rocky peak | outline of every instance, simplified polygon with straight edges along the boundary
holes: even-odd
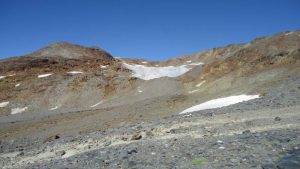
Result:
[[[113,60],[113,58],[110,54],[103,50],[97,47],[86,47],[69,43],[67,42],[61,41],[63,42],[59,42],[53,43],[39,50],[38,51],[28,55],[28,56],[33,57],[39,57],[37,58],[44,57],[59,57],[67,59],[102,59],[106,61],[111,60]]]

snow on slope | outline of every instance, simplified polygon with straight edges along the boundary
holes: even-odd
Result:
[[[95,107],[101,104],[102,103],[104,102],[102,101],[101,101],[89,107]]]
[[[231,105],[234,104],[246,101],[254,99],[259,98],[259,95],[239,95],[235,96],[232,96],[221,98],[216,99],[205,102],[195,106],[189,108],[185,110],[178,114],[183,114],[191,112],[203,110],[210,109],[218,108]]]
[[[196,87],[201,87],[206,81],[205,80],[201,82],[196,85]]]
[[[122,64],[128,69],[132,70],[133,72],[133,77],[136,77],[145,80],[149,80],[162,77],[176,77],[181,75],[189,71],[192,68],[187,68],[186,65],[178,66],[157,67],[150,67],[142,65],[136,65],[138,64],[133,65],[125,63]]]
[[[71,71],[66,73],[70,74],[82,74],[84,72],[78,71]]]
[[[44,74],[38,75],[38,78],[42,78],[47,77],[53,75],[49,73],[50,74]]]
[[[9,103],[10,102],[1,102],[0,104],[0,108],[6,107]]]
[[[60,107],[56,106],[55,107],[48,109],[51,110],[55,110],[59,108]]]
[[[16,114],[21,113],[27,110],[28,108],[29,107],[25,107],[23,108],[15,108],[11,109],[11,114]]]

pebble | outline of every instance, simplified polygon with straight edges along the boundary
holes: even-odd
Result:
[[[142,139],[142,135],[139,133],[134,134],[131,138],[131,140],[138,140]]]
[[[231,159],[229,160],[233,163],[237,163],[241,160],[237,159]]]
[[[55,155],[62,156],[66,154],[66,151],[64,150],[62,150],[54,153],[57,154]]]

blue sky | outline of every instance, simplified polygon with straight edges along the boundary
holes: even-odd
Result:
[[[207,49],[238,43],[247,42],[257,37],[268,35],[283,31],[300,29],[300,0],[229,0],[225,1],[221,0],[110,0],[7,0],[0,0],[0,58],[22,55],[36,50],[50,43],[58,41],[66,41],[86,46],[97,46],[109,52],[114,56],[136,58],[143,58],[151,60],[163,60],[177,56],[191,54]]]

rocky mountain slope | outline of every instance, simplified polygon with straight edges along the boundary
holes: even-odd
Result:
[[[68,168],[201,168],[286,168],[300,165],[290,162],[300,160],[298,149],[300,143],[299,139],[300,73],[300,31],[291,31],[256,39],[250,43],[216,48],[188,56],[181,56],[162,62],[137,59],[115,58],[101,49],[94,47],[85,47],[64,42],[54,43],[28,55],[1,60],[0,65],[0,165],[4,168],[60,168],[64,166]]]

